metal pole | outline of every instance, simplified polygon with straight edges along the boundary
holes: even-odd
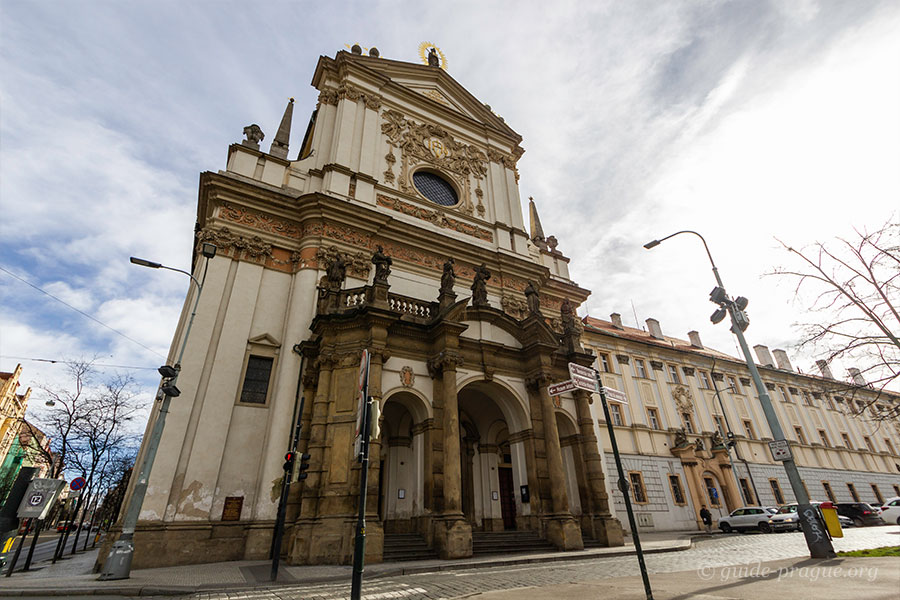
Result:
[[[25,543],[31,519],[28,519],[25,524],[25,529],[20,540],[20,543],[17,548],[11,560],[9,568],[5,576],[10,577],[15,567],[17,561],[20,555],[22,549]]]
[[[38,519],[35,529],[34,535],[32,539],[26,559],[25,565],[22,570],[24,571],[28,571],[31,565],[34,552],[43,523],[43,519]]]
[[[351,600],[360,600],[362,579],[364,568],[366,525],[365,518],[368,472],[370,423],[372,399],[368,395],[368,377],[369,365],[366,363],[366,374],[362,393],[366,400],[364,407],[365,413],[361,433],[361,458],[360,489],[358,519],[355,538],[351,593]]]
[[[599,373],[595,369],[595,374],[608,431],[619,477],[619,488],[623,495],[636,551],[647,600],[653,600],[651,588],[640,542],[639,535],[631,503],[629,492],[629,484],[625,476],[616,440],[613,426],[603,386]]]
[[[147,450],[139,472],[123,522],[121,536],[112,546],[98,580],[113,580],[129,578],[134,551],[134,534],[148,485],[148,481],[163,431],[171,397],[165,393],[158,415],[147,444]],[[206,259],[202,280],[198,282],[192,275],[188,274],[197,285],[197,293],[175,366],[176,375],[168,381],[172,387],[176,385],[180,366],[192,326],[208,269],[209,256]]]

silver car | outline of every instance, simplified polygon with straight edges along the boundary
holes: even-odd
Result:
[[[728,533],[732,531],[742,531],[757,530],[767,533],[772,531],[769,520],[776,511],[768,508],[752,506],[753,507],[744,507],[734,510],[726,517],[719,519],[718,526],[724,533]]]

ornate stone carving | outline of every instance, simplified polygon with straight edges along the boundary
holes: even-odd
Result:
[[[477,204],[476,209],[479,215],[480,216],[484,216],[486,210],[483,201],[483,197],[484,193],[480,185],[480,181],[479,179],[475,192],[477,199]]]
[[[711,437],[711,446],[713,449],[721,447],[724,447],[724,441],[719,431],[714,431]]]
[[[738,378],[740,379],[741,384],[745,386],[749,386],[751,382],[750,378],[742,377]]]
[[[462,175],[473,175],[479,179],[486,174],[486,155],[476,147],[459,142],[452,137],[449,132],[435,124],[420,124],[406,118],[400,113],[392,109],[383,113],[384,122],[381,128],[382,132],[388,139],[389,144],[400,149],[405,156],[428,162],[437,166]]]
[[[526,302],[519,298],[504,293],[501,297],[501,308],[505,313],[518,320],[524,319],[527,314],[527,306]]]
[[[442,269],[441,283],[439,291],[440,294],[452,294],[456,278],[454,267],[454,259],[450,256],[444,263]]]
[[[694,443],[694,450],[697,452],[704,450],[704,444],[701,438],[697,438]]]
[[[511,154],[507,154],[493,148],[489,148],[487,151],[487,156],[490,161],[502,164],[505,167],[511,170],[515,170],[518,157]]]
[[[259,126],[254,123],[243,128],[243,133],[247,138],[240,143],[244,146],[255,149],[259,149],[259,143],[264,139],[265,135]]]
[[[652,369],[655,370],[659,371],[663,370],[663,364],[661,361],[651,360],[650,363]]]
[[[488,306],[486,283],[491,277],[491,273],[486,267],[485,263],[475,268],[475,276],[471,287],[472,293],[472,306]]]
[[[427,364],[430,376],[433,378],[447,370],[455,370],[464,364],[463,357],[457,351],[445,350],[430,359]]]
[[[298,240],[301,236],[300,227],[296,224],[286,220],[275,218],[257,211],[223,202],[218,210],[218,218],[240,224],[244,226]]]
[[[392,170],[394,165],[396,161],[396,158],[393,153],[392,148],[384,157],[388,165],[387,169],[383,173],[386,182],[391,183],[395,182],[395,175]]]
[[[686,387],[678,385],[672,392],[672,396],[680,412],[689,412],[693,411],[693,401],[689,390]]]
[[[538,371],[531,374],[525,378],[525,383],[527,388],[533,391],[538,391],[542,388],[554,382],[554,380],[550,373],[546,371]]]
[[[399,374],[400,381],[402,386],[405,387],[410,388],[414,386],[415,379],[415,375],[413,369],[409,366],[404,366],[401,370]]]
[[[618,363],[621,364],[629,364],[631,358],[627,355],[617,354],[616,357]]]
[[[493,243],[493,233],[489,230],[448,217],[440,212],[426,209],[401,200],[378,194],[376,200],[378,205],[430,222],[442,228],[449,229]]]
[[[686,433],[683,428],[680,428],[675,431],[674,436],[674,448],[679,448],[684,447],[688,445],[688,441]]]
[[[381,96],[368,92],[366,92],[346,83],[342,83],[337,90],[337,95],[339,99],[347,99],[356,103],[361,100],[365,103],[366,107],[377,111],[381,106]]]
[[[682,370],[685,375],[690,377],[694,376],[696,370],[692,367],[682,366]]]
[[[199,232],[197,236],[198,243],[209,242],[213,243],[221,250],[234,249],[238,255],[248,258],[257,259],[268,257],[272,258],[272,245],[263,241],[258,235],[248,238],[232,233],[228,228],[224,227],[220,229],[207,228]]]
[[[345,275],[348,271],[351,275],[361,278],[367,278],[371,268],[371,264],[367,256],[362,252],[357,252],[354,256],[348,253],[340,252],[337,247],[332,245],[327,247],[319,248],[316,255],[316,258],[320,268],[324,266],[327,271],[335,262],[338,257],[343,261]],[[327,273],[319,284],[328,289],[332,289],[324,282],[328,277]]]
[[[540,297],[532,282],[529,281],[524,291],[528,313],[535,315],[540,316]]]
[[[337,90],[331,89],[325,89],[320,92],[318,99],[319,103],[323,104],[336,106],[338,103],[340,98]]]
[[[390,266],[392,263],[392,259],[388,256],[384,254],[383,249],[381,245],[377,245],[376,250],[371,259],[371,261],[375,267],[373,283],[387,284],[387,279],[391,271]]]

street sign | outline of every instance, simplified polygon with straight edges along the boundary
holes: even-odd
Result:
[[[593,377],[588,378],[580,375],[575,375],[573,374],[570,380],[576,388],[585,390],[591,392],[598,392],[599,390],[596,379]]]
[[[363,426],[365,411],[365,407],[367,399],[367,384],[369,364],[369,354],[367,349],[363,349],[361,359],[359,371],[357,392],[358,400],[358,412],[356,426],[355,436],[359,437]]]
[[[82,489],[86,484],[86,480],[82,477],[76,477],[70,482],[69,486],[72,491],[78,491]]]
[[[789,442],[786,440],[774,440],[768,442],[773,459],[777,461],[784,461],[793,459],[792,453],[790,449]]]
[[[547,388],[549,395],[554,396],[564,393],[572,391],[578,388],[572,380],[567,380],[562,382],[550,385]]]
[[[63,480],[44,478],[36,478],[31,481],[21,502],[18,508],[17,514],[18,518],[36,518],[41,519],[45,517],[57,495],[65,483]]]
[[[568,366],[570,376],[574,379],[576,375],[585,378],[596,379],[596,374],[593,368],[580,365],[570,362],[569,361]]]
[[[603,386],[603,391],[607,399],[613,401],[625,404],[627,404],[627,397],[625,393],[619,390],[609,387]]]

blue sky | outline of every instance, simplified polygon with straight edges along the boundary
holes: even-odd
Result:
[[[450,74],[523,136],[520,189],[523,202],[535,197],[546,233],[557,237],[576,281],[594,293],[579,313],[602,317],[618,311],[629,325],[656,317],[667,334],[682,337],[695,328],[707,344],[734,354],[736,348],[726,327],[710,325],[707,295],[714,284],[701,246],[684,236],[647,253],[640,244],[680,229],[695,229],[706,235],[730,292],[751,298],[749,342],[790,349],[803,308],[792,303],[792,286],[760,275],[790,259],[776,247],[775,236],[798,246],[882,224],[900,204],[900,6],[895,2],[736,1],[612,2],[302,2],[140,1],[27,2],[7,0],[0,4],[0,94],[0,265],[153,349],[158,355],[103,328],[0,272],[0,371],[24,363],[23,384],[58,381],[59,366],[25,359],[95,357],[100,364],[134,366],[146,399],[156,386],[155,368],[166,353],[187,286],[187,277],[129,265],[131,254],[188,270],[199,172],[224,168],[227,145],[240,140],[243,126],[258,122],[271,141],[288,97],[296,97],[293,156],[317,94],[309,85],[318,55],[333,55],[348,45],[377,46],[386,59],[417,61],[420,42],[435,42],[447,56]],[[795,355],[795,364],[809,371],[812,359]]]

